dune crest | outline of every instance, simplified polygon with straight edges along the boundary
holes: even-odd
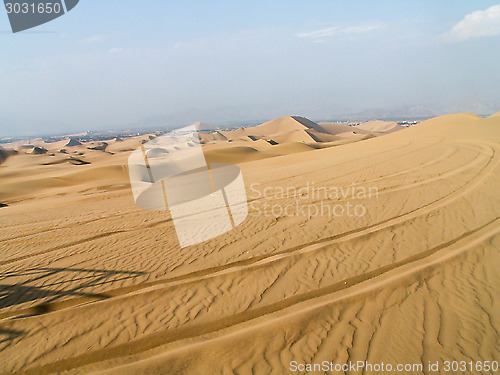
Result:
[[[369,131],[380,132],[392,132],[404,129],[402,126],[397,124],[397,122],[391,121],[370,121],[356,126],[355,128],[357,129],[361,129]]]

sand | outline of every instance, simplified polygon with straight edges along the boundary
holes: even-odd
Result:
[[[225,234],[198,245],[180,248],[168,213],[138,210],[128,183],[127,156],[146,136],[117,141],[109,140],[105,151],[88,149],[86,144],[71,147],[68,154],[34,155],[18,147],[18,154],[10,153],[0,168],[0,255],[0,368],[2,373],[20,372],[38,374],[67,371],[71,373],[154,374],[290,373],[290,361],[305,363],[368,361],[372,363],[424,363],[449,360],[480,361],[500,359],[500,240],[499,167],[500,117],[480,118],[468,113],[435,118],[406,129],[378,136],[333,130],[322,134],[357,136],[357,141],[304,142],[286,138],[321,131],[302,119],[284,118],[250,129],[237,130],[234,141],[214,136],[204,147],[207,158],[239,163],[247,189],[250,215],[240,226]],[[263,214],[264,203],[277,208],[297,203],[308,208],[319,204],[362,205],[367,210],[364,216]],[[373,189],[378,193],[370,196],[279,196],[280,190],[311,187],[359,191]],[[40,144],[51,153],[63,146]],[[89,164],[71,163],[70,156]],[[273,136],[282,143],[270,145]],[[266,187],[270,193],[259,197]],[[248,141],[250,135],[261,138]]]
[[[405,127],[403,127],[395,122],[391,121],[369,121],[354,127],[357,129],[361,129],[366,130],[372,132],[378,132],[387,133],[401,130]]]

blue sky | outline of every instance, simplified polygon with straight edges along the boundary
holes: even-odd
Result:
[[[220,1],[172,1],[82,0],[70,13],[49,23],[21,33],[11,34],[6,13],[0,11],[0,136],[53,133],[132,126],[180,126],[198,120],[216,123],[237,120],[264,120],[283,115],[302,115],[315,119],[326,119],[371,109],[394,110],[400,108],[423,107],[442,113],[468,111],[485,113],[500,110],[500,5],[492,1]]]

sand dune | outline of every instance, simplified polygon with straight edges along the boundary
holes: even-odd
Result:
[[[0,147],[0,164],[4,162],[10,156],[17,154],[17,151],[12,149],[7,149]]]
[[[200,142],[205,145],[210,145],[231,142],[235,142],[239,144],[243,141],[250,144],[245,146],[261,151],[255,143],[263,140],[274,147],[281,146],[275,150],[267,150],[265,154],[249,156],[247,160],[243,155],[234,156],[239,163],[253,160],[282,155],[282,150],[300,150],[300,151],[337,146],[343,144],[360,141],[403,129],[403,127],[391,122],[373,121],[356,127],[331,123],[324,123],[318,124],[304,117],[296,116],[284,116],[254,127],[243,128],[227,131],[204,132],[200,133]],[[296,143],[306,143],[307,146],[296,145]],[[237,149],[233,147],[231,153],[235,153]]]
[[[268,137],[279,144],[283,143],[294,142],[315,142],[315,140],[307,131],[303,130],[294,130],[289,132],[285,132],[281,134],[274,134]]]
[[[226,141],[228,140],[224,135],[217,131],[218,132],[211,133],[207,133],[203,132],[199,134],[200,139],[201,143],[204,143],[218,141]]]
[[[243,128],[239,128],[239,129],[228,131],[220,131],[215,134],[222,134],[225,139],[230,140],[248,139],[248,135],[247,131]]]
[[[246,161],[250,161],[270,157],[264,153],[260,152],[255,148],[247,146],[235,146],[233,147],[227,147],[211,150],[205,151],[205,158],[208,163],[226,163],[230,162],[235,163],[240,163]]]
[[[297,130],[305,130],[309,128],[291,116],[285,116],[270,121],[257,126],[252,128],[247,134],[258,136],[269,137],[278,134],[282,134]]]
[[[335,123],[319,123],[318,125],[322,128],[324,132],[330,134],[335,135],[353,131],[353,127],[346,125],[339,124]],[[365,133],[369,133],[363,130],[362,132]]]
[[[69,147],[78,146],[82,145],[82,143],[76,139],[72,138],[66,143],[66,145],[64,146]]]
[[[117,152],[129,152],[134,150],[138,147],[140,146],[141,142],[143,139],[143,137],[135,137],[133,138],[125,139],[120,141],[110,142],[106,150],[110,152],[116,153]]]
[[[320,132],[316,130],[312,129],[308,129],[307,132],[312,139],[316,142],[331,142],[339,139],[336,135],[325,133],[327,132]]]
[[[35,146],[37,147],[33,147],[33,149],[31,151],[32,154],[37,155],[42,155],[47,153],[47,149],[43,148],[45,147],[41,147]]]
[[[105,152],[85,149],[88,165],[71,165],[66,162],[41,165],[52,160],[67,160],[68,155],[31,155],[23,151],[6,159],[0,168],[0,212],[1,273],[0,294],[0,360],[2,373],[20,372],[38,374],[62,372],[75,373],[144,374],[290,373],[290,361],[305,363],[368,361],[372,363],[414,363],[498,360],[500,353],[500,280],[498,266],[500,259],[500,118],[458,114],[431,119],[404,130],[374,137],[369,133],[356,134],[329,124],[321,132],[302,119],[286,117],[244,130],[246,135],[263,136],[255,141],[208,138],[204,150],[207,159],[239,163],[247,189],[250,215],[240,226],[213,240],[180,249],[169,213],[138,210],[128,187],[127,148],[138,147],[143,136],[110,143]],[[348,203],[367,210],[360,216],[306,213],[313,207],[342,205],[345,209]],[[290,142],[288,138],[321,133],[337,137],[332,141]],[[279,191],[301,189],[309,194],[279,195]],[[334,196],[335,189],[350,189],[358,193]],[[307,211],[277,212],[297,204]],[[273,136],[283,142],[272,146],[267,140]],[[372,138],[350,142],[351,136]],[[375,195],[358,194],[371,188]],[[311,183],[320,190],[310,194]],[[275,208],[266,216],[265,207]]]
[[[75,158],[77,157],[69,156],[71,157],[61,159],[61,158],[42,164],[45,165],[53,165],[67,163],[75,165],[82,165],[91,164],[91,163],[80,158]]]
[[[385,133],[392,132],[404,129],[404,127],[400,125],[399,126],[396,122],[384,121],[370,121],[356,126],[355,128],[357,129],[361,129],[366,130],[372,132],[380,132]]]
[[[106,142],[100,141],[102,142],[91,142],[91,143],[87,145],[87,148],[91,150],[101,151],[105,151],[108,145],[108,143]]]

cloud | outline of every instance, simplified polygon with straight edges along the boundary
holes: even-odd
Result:
[[[445,36],[448,39],[454,41],[461,41],[477,37],[495,36],[500,35],[500,5],[494,5],[487,9],[475,11],[465,16],[464,19],[457,23]]]
[[[380,28],[380,25],[366,25],[362,26],[342,27],[331,27],[314,31],[302,33],[295,35],[300,38],[305,38],[318,39],[328,37],[348,35],[353,35],[366,33]]]
[[[98,43],[107,39],[107,36],[103,35],[97,35],[93,36],[80,40],[81,43],[88,44],[93,44]]]
[[[123,51],[123,48],[112,48],[107,52],[114,54],[115,54],[119,53]]]

